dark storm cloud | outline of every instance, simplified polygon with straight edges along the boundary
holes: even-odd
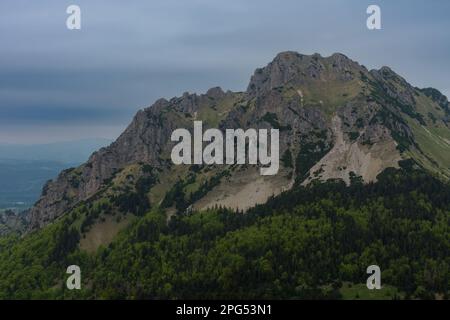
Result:
[[[230,90],[245,90],[249,77],[255,68],[265,65],[280,51],[293,50],[309,54],[316,52],[327,55],[340,51],[370,68],[389,65],[416,86],[433,86],[449,94],[450,51],[449,26],[450,2],[443,0],[436,0],[431,4],[424,0],[374,1],[382,7],[383,30],[370,32],[365,26],[366,7],[373,2],[362,0],[344,0],[340,1],[314,0],[257,1],[247,0],[222,1],[206,0],[177,1],[173,0],[148,1],[90,0],[49,1],[2,0],[0,4],[0,127],[0,143],[26,139],[28,127],[31,140],[38,128],[42,139],[55,139],[55,133],[63,123],[68,130],[60,136],[77,138],[88,133],[104,131],[115,135],[128,123],[137,109],[148,106],[158,98],[180,95],[185,91],[201,92],[218,85]],[[70,31],[65,28],[66,9],[69,4],[78,4],[82,10],[82,31]],[[92,131],[76,130],[88,126]]]

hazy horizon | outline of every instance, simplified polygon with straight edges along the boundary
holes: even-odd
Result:
[[[112,139],[97,137],[92,137],[90,138],[73,139],[69,140],[57,140],[49,142],[37,143],[28,143],[24,142],[20,143],[0,142],[0,146],[25,146],[49,145],[53,145],[71,143],[89,142],[96,141],[112,142],[114,140]]]

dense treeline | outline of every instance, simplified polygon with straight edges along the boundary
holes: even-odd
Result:
[[[75,244],[78,237],[74,229],[62,226],[72,223],[68,217],[44,230],[20,240],[7,237],[0,242],[0,297],[96,298],[341,298],[342,283],[366,283],[366,267],[373,264],[381,266],[382,283],[397,287],[404,298],[448,298],[450,284],[450,188],[440,181],[422,172],[408,169],[389,169],[379,176],[377,183],[363,185],[357,177],[353,177],[351,187],[340,181],[332,181],[296,188],[270,200],[244,214],[220,208],[175,216],[168,223],[164,211],[155,208],[137,221],[125,231],[107,248],[100,248],[96,255],[90,256],[80,251]],[[79,292],[64,291],[64,272],[68,262],[80,265],[83,271],[83,290]]]

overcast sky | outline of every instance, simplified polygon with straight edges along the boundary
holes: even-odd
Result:
[[[318,53],[327,56],[335,52],[341,52],[371,69],[388,65],[414,85],[421,87],[432,86],[450,95],[450,0],[398,0],[394,1],[336,0],[221,0],[159,0],[94,0],[50,1],[0,0],[0,143],[39,143],[95,137],[116,138],[138,109],[151,105],[157,98],[179,96],[185,91],[201,93],[214,86],[240,91],[245,90],[253,69],[266,65],[280,51],[292,50],[307,54]],[[366,9],[369,4],[378,4],[382,11],[382,30],[370,31],[366,28]],[[66,29],[66,9],[71,3],[81,6],[82,30],[71,30]]]

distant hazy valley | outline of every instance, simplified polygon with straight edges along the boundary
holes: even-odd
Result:
[[[45,182],[56,177],[60,171],[68,168],[77,166],[87,160],[92,152],[100,148],[108,145],[110,141],[106,139],[86,139],[84,140],[37,145],[10,145],[0,144],[0,213],[6,209],[12,209],[18,211],[31,207],[39,197]]]

